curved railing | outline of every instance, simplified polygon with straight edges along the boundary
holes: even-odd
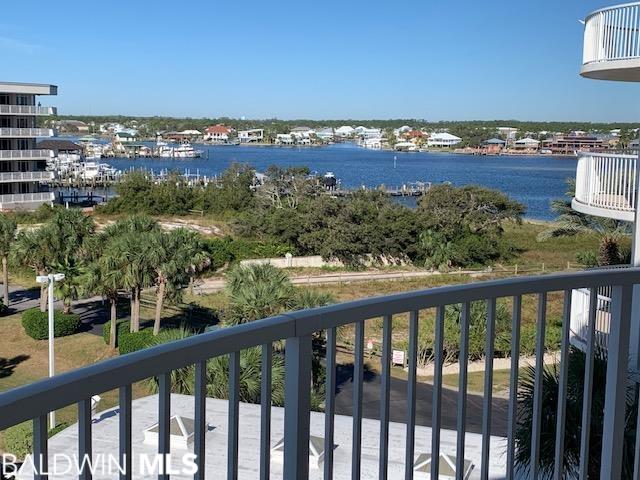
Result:
[[[636,171],[637,155],[619,154],[581,153],[577,163],[575,196],[573,206],[577,210],[585,213],[623,220],[633,221],[635,209],[637,204],[638,188]]]
[[[640,1],[601,9],[590,14],[585,20],[583,64],[587,65],[592,63],[640,58]]]
[[[556,479],[563,471],[565,426],[566,418],[569,336],[572,289],[611,287],[611,320],[616,327],[609,334],[607,376],[601,456],[601,479],[621,479],[632,289],[640,280],[640,269],[584,272],[502,280],[438,288],[369,299],[288,314],[207,333],[107,360],[0,394],[0,430],[33,418],[34,432],[34,461],[37,469],[47,469],[47,412],[77,403],[78,411],[78,457],[92,456],[91,395],[119,388],[119,454],[126,472],[121,478],[131,478],[131,445],[132,384],[150,377],[158,377],[159,455],[170,454],[171,371],[195,364],[195,428],[194,451],[199,469],[195,478],[204,478],[206,418],[206,361],[213,357],[229,355],[229,394],[227,452],[229,478],[238,478],[240,350],[262,345],[260,460],[260,478],[269,478],[270,458],[271,372],[272,343],[285,339],[284,472],[285,480],[306,480],[309,474],[310,393],[313,334],[326,335],[326,377],[324,478],[333,479],[334,421],[336,381],[336,328],[350,325],[354,330],[353,414],[351,478],[359,479],[361,470],[365,321],[382,317],[382,341],[380,397],[379,476],[384,479],[390,454],[389,435],[392,336],[395,316],[408,314],[408,372],[406,406],[405,478],[412,478],[415,458],[415,429],[417,408],[428,408],[431,412],[431,454],[438,459],[443,408],[457,412],[457,446],[458,479],[464,470],[470,313],[470,302],[486,302],[486,341],[480,477],[488,480],[491,449],[499,448],[501,455],[505,447],[491,444],[493,368],[497,302],[506,298],[511,306],[511,363],[506,470],[497,475],[514,479],[515,428],[518,411],[517,394],[522,301],[525,294],[537,297],[536,330],[536,364],[543,365],[548,297],[559,293],[564,298],[559,390],[555,451]],[[442,368],[446,305],[461,304],[460,331],[460,379],[457,405],[443,405]],[[435,314],[433,395],[427,405],[416,400],[418,329],[426,314]],[[536,368],[529,478],[538,478],[541,452],[543,373]],[[592,392],[593,362],[586,362],[585,392]],[[439,462],[431,462],[431,478],[439,478]],[[593,335],[588,336],[587,355],[593,355],[594,342]],[[589,448],[582,448],[581,463],[587,465]],[[591,412],[591,396],[584,398],[584,411]],[[583,429],[583,442],[589,442],[589,429]]]

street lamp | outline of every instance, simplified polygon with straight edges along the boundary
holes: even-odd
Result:
[[[61,273],[37,276],[35,280],[39,283],[48,285],[48,333],[49,367],[49,377],[54,376],[54,312],[54,282],[63,280],[66,276]],[[49,414],[49,429],[53,429],[56,425],[55,420],[55,411],[51,411]]]

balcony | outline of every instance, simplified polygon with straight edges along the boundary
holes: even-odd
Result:
[[[0,173],[0,183],[27,182],[39,182],[48,181],[53,179],[53,172],[45,171],[30,171],[26,172],[4,172]]]
[[[0,195],[0,211],[17,209],[28,208],[32,205],[36,206],[43,203],[52,202],[55,200],[55,192],[34,192],[36,193],[12,194]],[[47,173],[46,171],[41,173]]]
[[[221,466],[226,464],[227,478],[305,480],[312,478],[338,479],[405,478],[441,478],[441,462],[420,462],[429,453],[434,459],[445,453],[453,462],[457,479],[467,479],[465,458],[475,458],[472,478],[540,478],[541,448],[552,451],[554,478],[564,478],[565,439],[577,426],[566,424],[568,392],[570,319],[575,291],[610,288],[609,319],[617,327],[609,331],[603,413],[603,434],[597,446],[589,447],[589,428],[582,428],[580,463],[586,468],[590,456],[600,455],[600,478],[607,480],[622,479],[623,451],[630,448],[625,443],[626,402],[633,285],[640,283],[640,268],[591,271],[457,285],[363,300],[282,315],[247,324],[222,329],[110,359],[0,394],[0,430],[32,419],[34,438],[34,468],[44,472],[63,445],[67,454],[86,459],[107,452],[119,456],[123,479],[133,478],[132,469],[141,451],[141,432],[132,430],[132,417],[155,422],[155,451],[162,456],[177,453],[172,415],[193,414],[192,447],[182,453],[193,451],[198,470],[193,479],[224,477]],[[551,408],[557,412],[555,434],[550,434],[542,418],[544,376],[542,368],[536,368],[532,409],[529,471],[515,472],[516,449],[515,428],[518,417],[519,344],[523,295],[537,298],[536,366],[544,362],[548,296],[563,297],[562,324],[558,401]],[[476,403],[481,433],[468,432],[467,368],[471,302],[485,301],[487,332],[483,399]],[[506,299],[512,304],[510,386],[505,412],[494,411],[493,376],[497,300]],[[363,419],[365,324],[371,320],[380,321],[383,330],[376,420]],[[338,327],[351,326],[354,332],[352,417],[336,416],[336,343]],[[444,395],[442,371],[446,305],[461,304],[459,390]],[[418,331],[427,309],[435,313],[433,386],[429,398],[417,398]],[[408,314],[408,379],[401,399],[394,393],[391,409],[391,362],[394,316]],[[262,347],[261,405],[240,403],[240,351],[255,346]],[[312,336],[320,334],[326,337],[326,395],[324,412],[311,412]],[[206,360],[221,356],[229,356],[229,401],[207,399]],[[270,366],[274,355],[272,344],[284,340],[285,408],[272,407]],[[76,404],[79,422],[60,435],[47,440],[47,412]],[[194,396],[172,395],[171,372],[194,364]],[[95,415],[91,411],[91,396],[118,388],[119,408]],[[132,401],[132,384],[154,376],[158,381],[158,395]],[[583,396],[584,412],[592,411],[593,363],[587,360]],[[492,415],[506,418],[506,439],[492,437]],[[429,409],[430,428],[416,426],[416,413]],[[83,462],[81,478],[91,478],[88,464]],[[444,430],[445,420],[455,425],[455,430]],[[402,410],[402,423],[390,422]],[[282,449],[273,441],[274,435],[283,439]],[[591,422],[588,412],[582,422]]]
[[[51,150],[43,149],[34,149],[32,150],[0,150],[0,161],[23,160],[46,160],[52,157],[53,153]]]
[[[581,71],[582,76],[595,79],[625,81],[640,81],[640,2],[636,2],[600,9],[590,14],[585,20],[583,59],[583,65]]]
[[[572,209],[582,213],[632,222],[634,221],[638,190],[636,170],[637,155],[615,154],[581,153],[577,164],[575,197],[572,202]]]
[[[50,137],[56,136],[56,132],[54,129],[40,128],[0,128],[0,138],[27,138]]]
[[[30,116],[42,116],[57,115],[57,108],[55,107],[29,106],[15,105],[0,105],[0,115],[7,115]]]

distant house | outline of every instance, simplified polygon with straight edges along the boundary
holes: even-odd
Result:
[[[58,128],[61,132],[70,133],[89,133],[89,125],[81,121],[75,120],[61,120],[58,124]]]
[[[461,138],[446,132],[440,133],[432,133],[428,140],[426,144],[430,147],[436,147],[445,148],[454,146],[462,142]]]
[[[335,131],[336,136],[346,138],[344,137],[348,137],[352,136],[355,132],[355,130],[353,127],[349,126],[342,126],[338,128]]]
[[[497,127],[497,132],[502,136],[504,136],[507,141],[514,140],[518,131],[518,129],[517,128],[509,127],[499,127],[498,129]]]
[[[213,126],[207,127],[205,130],[204,140],[221,143],[225,143],[229,140],[229,136],[231,132],[231,129],[221,124]]]
[[[505,147],[506,143],[503,139],[493,138],[483,142],[481,147],[484,152],[488,154],[494,154],[498,153]]]
[[[324,141],[329,141],[333,140],[334,136],[334,132],[332,128],[324,128],[317,131],[316,132],[316,136],[320,139]]]
[[[241,143],[259,143],[263,141],[264,137],[264,129],[251,129],[249,130],[242,130],[238,132],[238,138]]]
[[[121,143],[137,142],[137,136],[127,131],[118,131],[120,132],[116,132],[114,136],[115,140]]]
[[[295,143],[295,139],[293,135],[291,134],[276,134],[275,144],[280,145],[292,145]]]
[[[309,127],[304,126],[300,126],[292,129],[290,133],[294,136],[298,138],[309,138],[311,135],[316,133],[315,130],[314,130]]]
[[[527,150],[538,150],[540,143],[540,141],[528,137],[515,141],[514,146],[516,149]]]
[[[359,126],[354,129],[356,134],[362,138],[367,139],[379,138],[383,135],[381,129],[375,128],[370,128],[362,126]]]

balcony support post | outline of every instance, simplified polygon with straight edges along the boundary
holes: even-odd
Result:
[[[629,356],[630,364],[636,371],[640,371],[640,285],[633,285],[631,320],[630,333]],[[640,207],[639,209],[640,192],[635,192],[636,201],[632,231],[632,241],[631,266],[637,267],[640,266]],[[640,155],[636,162],[635,181],[635,189],[640,188]]]
[[[286,339],[285,354],[285,407],[284,430],[284,479],[308,480],[309,475],[309,445],[310,423],[310,399],[311,377],[312,343],[311,335],[299,336]]]

